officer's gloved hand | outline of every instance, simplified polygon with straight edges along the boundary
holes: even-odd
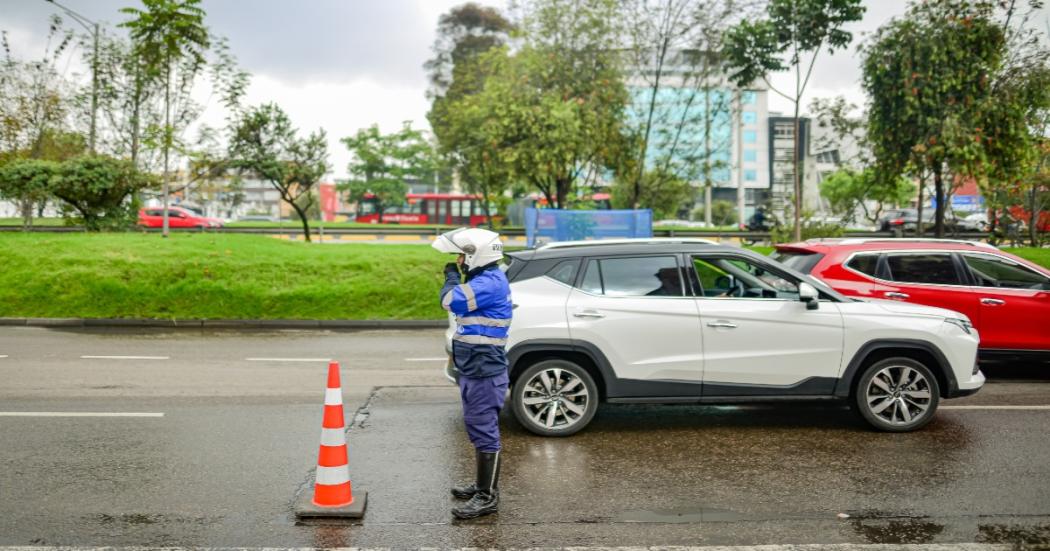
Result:
[[[451,276],[460,277],[460,269],[457,263],[451,262],[446,264],[443,271],[446,277]]]

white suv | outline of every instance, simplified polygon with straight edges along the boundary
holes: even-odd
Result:
[[[668,240],[559,242],[536,249],[510,253],[507,271],[515,307],[508,346],[513,414],[529,430],[540,435],[565,436],[581,430],[592,420],[599,402],[716,404],[809,400],[846,400],[875,429],[901,432],[916,429],[931,421],[940,399],[974,394],[986,380],[975,363],[979,338],[966,316],[952,311],[891,301],[861,301],[843,296],[818,281],[753,252],[700,240]],[[450,364],[447,375],[457,376]]]

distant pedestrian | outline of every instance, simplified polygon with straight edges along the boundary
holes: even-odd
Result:
[[[463,506],[452,509],[453,515],[461,519],[473,518],[497,512],[499,499],[500,449],[499,414],[504,404],[509,382],[508,365],[505,348],[513,310],[508,280],[499,265],[503,257],[502,244],[497,233],[478,228],[462,228],[439,236],[432,246],[440,252],[458,254],[456,263],[447,263],[444,269],[445,283],[440,293],[441,305],[456,316],[457,330],[452,339],[453,361],[458,373],[458,381],[467,433],[476,451],[476,476],[473,484],[452,488],[452,494],[459,499],[470,499]]]

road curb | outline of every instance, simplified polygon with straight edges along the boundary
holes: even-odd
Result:
[[[352,329],[365,330],[388,329],[420,329],[443,328],[448,326],[447,320],[249,320],[227,319],[163,319],[141,318],[22,318],[0,317],[0,326],[61,327],[111,327],[216,328],[257,329]]]

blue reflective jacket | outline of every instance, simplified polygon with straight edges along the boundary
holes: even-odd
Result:
[[[461,284],[458,275],[453,273],[446,274],[446,281],[440,293],[442,307],[456,315],[457,329],[452,341],[454,363],[461,375],[473,378],[491,377],[505,372],[508,366],[505,348],[513,311],[509,282],[496,263],[469,272],[466,283]]]

